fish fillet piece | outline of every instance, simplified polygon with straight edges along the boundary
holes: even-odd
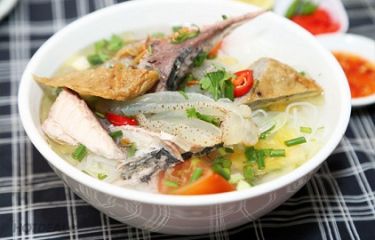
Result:
[[[177,89],[183,77],[191,70],[193,63],[193,59],[202,51],[208,51],[219,39],[217,38],[222,38],[228,34],[236,27],[243,23],[252,19],[264,13],[264,11],[260,11],[258,12],[253,12],[243,15],[227,19],[206,27],[202,29],[197,37],[190,39],[178,44],[171,43],[170,39],[157,39],[150,42],[150,44],[152,51],[145,56],[140,63],[140,66],[150,69],[157,69],[160,74],[160,80],[155,91],[173,90]]]
[[[80,143],[86,146],[91,152],[109,159],[123,159],[126,157],[124,153],[115,143],[109,135],[103,128],[93,114],[84,101],[70,91],[63,89],[52,106],[47,119],[43,122],[42,127],[43,131],[51,138],[55,140],[73,145]]]
[[[106,99],[119,100],[128,100],[143,94],[154,86],[154,84],[158,81],[159,77],[158,72],[151,70],[129,68],[124,66],[123,64],[117,63],[111,69],[103,66],[97,68],[80,71],[72,72],[65,75],[51,78],[35,76],[33,77],[37,82],[54,87],[65,87],[73,90],[81,95],[98,96]]]
[[[276,60],[271,58],[261,58],[252,64],[250,68],[253,70],[253,76],[255,81],[254,86],[248,94],[238,100],[239,102],[248,104],[252,107],[256,108],[257,107],[265,106],[282,101],[286,101],[315,96],[322,94],[322,88],[312,79],[298,72],[291,67]]]

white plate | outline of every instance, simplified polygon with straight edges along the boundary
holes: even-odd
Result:
[[[314,2],[318,3],[318,4],[329,12],[332,18],[336,21],[340,23],[340,27],[338,31],[336,32],[347,32],[347,31],[349,27],[349,21],[348,16],[344,7],[341,0],[314,0]],[[278,0],[275,2],[274,11],[278,14],[284,16],[287,10],[291,4],[294,0]]]
[[[19,0],[0,0],[0,20],[2,19],[11,11],[18,1]]]
[[[371,61],[375,62],[375,40],[363,36],[352,34],[325,34],[317,37],[320,43],[324,46],[329,50],[334,51],[334,50],[339,51],[344,51],[353,53],[363,57]],[[351,103],[353,107],[357,107],[364,106],[375,103],[375,94],[369,96],[357,98],[352,98]]]

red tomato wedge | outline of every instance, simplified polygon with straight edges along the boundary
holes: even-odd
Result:
[[[158,188],[160,193],[168,194],[185,195],[195,195],[210,194],[234,191],[235,187],[222,177],[219,175],[213,172],[208,164],[202,161],[197,162],[197,161],[192,162],[190,159],[185,162],[175,166],[174,168],[160,173],[159,176]],[[196,180],[192,182],[191,177],[194,171],[198,167],[202,169],[202,175]],[[166,184],[167,180],[168,182],[172,182],[177,186],[171,186]]]
[[[249,92],[252,87],[254,82],[253,77],[253,72],[250,70],[245,70],[237,72],[235,74],[237,77],[231,80],[234,86],[234,96],[236,97],[240,97],[244,95]]]
[[[130,125],[138,125],[138,123],[136,119],[134,118],[128,117],[121,115],[116,114],[108,112],[107,114],[106,112],[106,118],[109,122],[115,126]]]

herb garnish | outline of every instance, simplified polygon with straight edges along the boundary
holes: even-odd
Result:
[[[87,59],[91,65],[98,65],[103,63],[108,60],[119,50],[123,47],[124,43],[122,39],[122,38],[117,35],[111,35],[113,36],[109,39],[104,39],[97,42],[94,45],[95,52],[87,57]]]
[[[99,180],[103,180],[108,177],[107,176],[107,175],[103,173],[99,173],[98,172],[97,177]]]
[[[137,150],[136,144],[135,143],[131,143],[127,149],[127,155],[129,158],[134,156]]]
[[[208,53],[204,51],[201,52],[197,55],[193,61],[193,65],[194,67],[198,67],[202,66],[204,62],[208,55]]]
[[[260,134],[259,138],[263,140],[267,138],[271,133],[271,131],[275,128],[275,124],[272,126],[271,127]]]
[[[191,107],[193,108],[186,109],[186,113],[189,119],[190,118],[196,118],[201,120],[212,124],[216,126],[219,126],[220,124],[220,119],[214,116],[210,115],[203,114],[198,112],[195,108]]]
[[[318,5],[313,2],[309,0],[295,0],[289,7],[285,15],[287,18],[291,18],[297,15],[309,15],[313,13],[318,7]]]
[[[224,70],[218,70],[216,71],[207,73],[200,81],[200,85],[203,90],[205,90],[210,93],[215,100],[217,100],[220,98],[227,98],[233,101],[234,97],[233,93],[234,87],[230,79],[234,76]]]
[[[179,44],[184,42],[189,39],[197,37],[200,33],[200,28],[196,25],[192,25],[191,27],[175,26],[172,29],[174,33],[173,34],[171,41],[171,43],[175,44]]]
[[[212,170],[217,173],[223,177],[227,180],[229,180],[230,179],[231,169],[232,162],[229,160],[222,157],[219,157],[215,159],[212,166]]]
[[[88,153],[86,147],[82,144],[80,144],[74,151],[72,154],[72,158],[79,161],[80,162],[82,161],[87,154]]]

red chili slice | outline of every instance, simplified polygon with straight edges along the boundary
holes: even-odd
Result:
[[[129,125],[133,125],[134,126],[139,124],[135,118],[128,117],[121,115],[116,114],[109,112],[106,115],[106,119],[112,124],[115,126]]]
[[[236,97],[240,97],[244,95],[249,92],[252,87],[254,82],[253,77],[252,71],[250,70],[245,70],[237,72],[235,74],[237,77],[231,80],[234,86],[234,96]]]

